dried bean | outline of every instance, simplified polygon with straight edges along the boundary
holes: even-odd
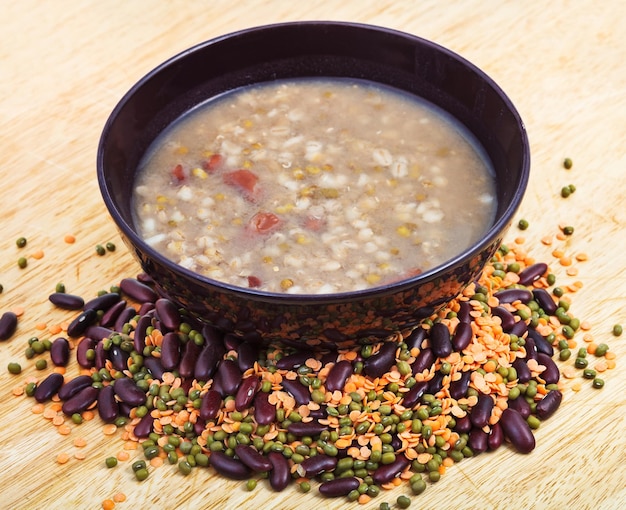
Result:
[[[113,385],[108,385],[101,389],[98,395],[98,412],[101,419],[106,423],[110,423],[116,420],[119,414],[118,404],[115,398],[115,393]]]
[[[235,447],[235,452],[241,461],[243,463],[255,472],[266,472],[272,470],[272,464],[268,458],[259,453],[256,449],[249,445],[240,444]]]
[[[242,374],[237,365],[236,362],[230,359],[223,359],[220,363],[217,369],[213,382],[212,388],[220,392],[223,397],[236,394],[242,380]]]
[[[329,429],[329,426],[321,424],[315,421],[308,422],[294,422],[290,424],[287,429],[289,433],[293,434],[297,437],[301,437],[306,436],[314,437],[318,435],[322,432]]]
[[[83,298],[79,296],[71,294],[60,292],[56,292],[49,295],[49,301],[56,306],[63,309],[72,310],[79,310],[83,308],[85,303]]]
[[[452,338],[452,346],[455,351],[461,351],[468,347],[473,338],[473,331],[470,322],[459,322],[455,329],[454,334]]]
[[[472,424],[469,415],[465,415],[456,419],[456,424],[454,428],[458,433],[469,433],[472,428]]]
[[[428,387],[428,381],[417,381],[404,395],[402,404],[405,408],[410,409],[414,407],[425,393]]]
[[[217,416],[222,404],[222,399],[220,393],[212,389],[209,389],[206,394],[202,395],[199,413],[200,418],[206,422],[214,420]]]
[[[216,330],[210,327],[206,327],[202,329],[205,340],[205,344],[196,361],[194,369],[194,377],[200,381],[207,381],[212,378],[217,368],[218,364],[224,355],[225,351],[222,340],[223,336]]]
[[[539,418],[543,420],[548,418],[557,410],[561,403],[563,395],[559,390],[552,390],[545,395],[536,405],[536,413]]]
[[[498,299],[500,303],[513,303],[517,301],[527,304],[532,298],[532,294],[529,290],[525,289],[515,288],[510,289],[506,289],[498,291],[493,295]]]
[[[115,331],[122,331],[125,324],[131,321],[137,314],[136,310],[132,307],[127,307],[123,310],[122,310],[116,319],[114,326]]]
[[[305,364],[308,359],[312,357],[311,353],[307,351],[298,351],[300,352],[293,353],[283,357],[276,362],[276,368],[283,370],[293,370]]]
[[[546,273],[548,269],[547,263],[540,262],[529,266],[519,273],[519,277],[518,284],[526,286],[530,285]]]
[[[391,464],[384,464],[378,467],[372,474],[373,481],[378,485],[382,485],[390,482],[394,478],[398,476],[406,467],[410,465],[410,461],[405,457],[403,453],[399,453]]]
[[[481,428],[473,427],[469,433],[468,441],[468,445],[475,454],[481,453],[487,450],[488,446],[488,442],[489,434]]]
[[[135,406],[139,406],[144,404],[146,400],[146,395],[135,383],[131,378],[122,378],[120,379],[116,379],[113,385],[116,394],[121,401]]]
[[[276,491],[282,491],[288,486],[291,479],[290,466],[288,460],[280,452],[269,452],[268,458],[272,465],[272,469],[269,473],[269,479],[271,487]]]
[[[71,337],[76,337],[80,336],[84,334],[88,327],[95,323],[97,319],[97,314],[95,309],[85,309],[80,315],[70,322],[67,329],[67,334]]]
[[[524,336],[524,335],[527,331],[528,327],[525,321],[521,320],[518,320],[513,326],[508,333],[511,335],[514,335],[520,338]]]
[[[425,370],[430,370],[435,362],[435,356],[431,348],[423,348],[416,357],[412,365],[412,372],[414,376],[421,373]]]
[[[526,383],[530,380],[532,376],[530,371],[525,360],[521,358],[516,358],[512,364],[512,367],[516,370],[519,383]]]
[[[541,378],[548,384],[555,384],[559,381],[560,377],[560,372],[558,367],[552,358],[546,354],[539,352],[537,355],[537,362],[541,365],[545,366],[546,368],[541,374]]]
[[[134,348],[137,352],[142,353],[146,345],[145,340],[147,329],[149,327],[152,325],[152,316],[144,315],[139,318],[134,334],[133,340]]]
[[[115,305],[121,298],[120,293],[111,292],[96,297],[85,303],[83,310],[92,309],[97,311],[99,310],[105,312],[111,307]]]
[[[374,378],[380,377],[386,373],[396,361],[395,355],[397,348],[396,342],[384,342],[377,353],[366,359],[363,365],[363,373],[368,376]]]
[[[140,419],[140,420],[135,426],[133,430],[134,435],[138,438],[145,438],[149,436],[153,431],[153,425],[154,419],[150,413],[149,413]]]
[[[180,377],[187,378],[193,378],[196,361],[203,347],[192,340],[188,340],[185,344],[182,353],[178,369]]]
[[[528,453],[534,449],[535,445],[535,439],[531,429],[526,420],[519,412],[510,408],[508,408],[503,411],[500,421],[504,435],[520,453]]]
[[[98,389],[92,386],[88,386],[79,391],[63,403],[62,408],[63,413],[67,416],[71,416],[76,413],[80,414],[92,406],[96,401],[98,397],[99,391]]]
[[[118,345],[113,344],[110,348],[108,352],[108,357],[111,362],[112,366],[117,370],[121,372],[128,369],[128,365],[129,353],[125,351]]]
[[[554,355],[554,348],[535,328],[528,326],[528,337],[532,338],[534,342],[537,352],[545,354],[550,357]]]
[[[292,380],[284,379],[282,382],[283,389],[285,389],[295,400],[298,405],[307,405],[311,399],[311,395],[308,387],[306,387],[297,380]]]
[[[457,312],[457,317],[461,323],[471,323],[472,319],[470,314],[471,308],[468,301],[459,301],[459,309]]]
[[[63,384],[58,391],[58,395],[59,399],[63,401],[69,399],[79,391],[92,384],[93,381],[91,376],[87,375],[80,375],[76,377]]]
[[[432,378],[427,381],[428,383],[426,390],[426,394],[427,393],[434,395],[440,391],[443,387],[443,380],[445,376],[441,371],[436,371]]]
[[[557,308],[557,305],[552,297],[545,289],[541,288],[537,288],[532,291],[535,300],[544,311],[549,315],[554,315]]]
[[[54,365],[59,366],[65,366],[68,364],[70,356],[70,347],[69,343],[67,339],[63,337],[57,337],[52,343],[50,350],[50,358]]]
[[[120,287],[121,291],[139,303],[150,302],[155,302],[159,297],[155,291],[149,286],[133,278],[123,278],[120,283]]]
[[[178,366],[180,361],[181,349],[181,341],[178,333],[172,332],[168,332],[163,336],[161,346],[161,363],[164,369],[168,371],[174,371]]]
[[[244,464],[239,460],[231,457],[220,451],[211,452],[210,460],[212,465],[218,473],[228,478],[236,480],[244,480],[251,477],[252,471]]]
[[[78,344],[76,348],[76,358],[79,365],[84,368],[90,368],[94,366],[94,359],[88,359],[88,351],[95,349],[97,341],[93,339],[88,337],[84,337]]]
[[[450,395],[453,399],[458,400],[466,396],[468,391],[472,372],[469,370],[462,372],[460,378],[456,380],[451,382],[449,388]]]
[[[40,383],[37,386],[34,393],[34,397],[38,402],[42,403],[53,397],[59,390],[61,388],[65,378],[59,373],[54,372],[49,375]]]
[[[332,392],[337,391],[343,391],[343,390],[348,379],[353,372],[353,366],[351,362],[347,360],[341,360],[333,365],[330,369],[325,384],[326,391]]]
[[[537,355],[538,351],[535,342],[534,338],[530,334],[526,337],[524,346],[526,353],[526,359],[537,359]]]
[[[251,375],[251,376],[244,378],[239,387],[236,393],[235,400],[235,409],[238,411],[243,411],[249,408],[256,394],[260,389],[261,385],[261,381],[259,377],[255,375]]]
[[[407,345],[407,349],[412,350],[413,348],[422,349],[422,345],[427,336],[427,330],[422,327],[417,327],[410,333],[404,341]]]
[[[155,306],[156,313],[162,323],[168,330],[173,331],[177,330],[181,322],[180,313],[178,308],[170,299],[165,298],[156,299]]]
[[[453,349],[452,346],[450,333],[448,327],[442,323],[434,323],[429,332],[430,345],[434,355],[439,358],[446,358],[451,354]]]
[[[85,336],[94,340],[99,341],[103,339],[111,337],[114,331],[108,328],[103,327],[99,325],[92,325],[87,328],[84,334]]]
[[[515,319],[512,313],[502,306],[497,306],[491,309],[492,315],[499,317],[501,321],[502,328],[504,332],[509,332],[515,323]]]
[[[494,405],[494,400],[489,394],[479,393],[477,402],[470,412],[470,419],[475,428],[480,428],[484,427],[489,423],[489,419]]]
[[[323,454],[318,454],[314,456],[306,458],[298,467],[298,473],[304,477],[312,478],[324,472],[328,472],[334,470],[337,465],[338,459],[335,457]]]
[[[508,407],[518,412],[524,419],[528,418],[531,414],[531,409],[530,405],[523,396],[519,396],[515,399],[508,401]]]
[[[259,353],[259,346],[250,342],[244,341],[239,344],[237,348],[237,360],[239,369],[243,372],[251,368],[253,368],[254,364],[258,359]]]
[[[104,312],[99,322],[101,326],[109,328],[115,326],[117,318],[119,317],[123,310],[127,309],[127,302],[124,300],[120,300],[109,308],[106,312]]]
[[[360,485],[360,480],[355,477],[344,477],[342,478],[337,478],[322,483],[319,487],[319,492],[326,497],[333,497],[346,496],[351,492],[358,489]]]
[[[254,418],[259,425],[269,425],[276,419],[276,407],[269,402],[269,394],[265,392],[258,392],[254,401]]]
[[[500,423],[498,422],[491,426],[491,429],[489,433],[488,442],[488,450],[492,451],[496,450],[502,443],[504,439],[504,434]]]
[[[8,311],[4,312],[0,318],[0,341],[6,340],[10,338],[16,330],[18,321],[17,316],[14,312]]]

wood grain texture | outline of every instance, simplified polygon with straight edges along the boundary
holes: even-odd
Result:
[[[621,1],[488,2],[484,1],[450,2],[397,0],[296,2],[275,0],[147,2],[60,0],[53,2],[0,0],[0,205],[2,211],[0,245],[0,311],[25,307],[15,337],[0,347],[0,507],[13,509],[100,508],[101,501],[121,491],[129,498],[116,508],[355,508],[359,505],[320,498],[315,489],[305,496],[292,487],[278,496],[262,484],[251,494],[238,482],[227,482],[202,469],[185,478],[167,466],[157,470],[143,484],[135,481],[128,463],[107,471],[103,460],[123,448],[119,436],[105,437],[97,420],[75,428],[69,436],[61,436],[43,418],[30,414],[32,401],[10,395],[19,379],[6,372],[9,361],[21,361],[26,376],[36,374],[33,365],[22,358],[28,337],[38,334],[35,323],[57,324],[73,315],[53,309],[46,299],[59,280],[72,292],[88,296],[138,271],[138,267],[122,244],[100,198],[95,176],[95,155],[100,132],[116,102],[140,77],[167,58],[188,47],[215,36],[254,25],[291,20],[320,19],[347,20],[384,25],[423,36],[460,53],[490,74],[510,96],[527,124],[533,157],[531,182],[519,216],[528,219],[527,246],[538,260],[550,261],[562,284],[579,278],[585,285],[574,297],[574,314],[591,322],[597,341],[607,341],[618,355],[618,369],[606,374],[606,388],[597,392],[587,384],[577,393],[568,388],[562,408],[536,432],[538,447],[526,457],[505,448],[455,465],[420,497],[414,498],[412,508],[432,509],[455,508],[619,509],[626,505],[626,475],[622,464],[626,449],[625,340],[609,334],[614,322],[626,323],[626,193],[626,42]],[[569,278],[538,239],[557,232],[559,223],[575,225],[575,233],[563,247],[569,253],[588,252],[590,261],[578,264],[579,276]],[[55,464],[57,452],[75,453],[72,440],[80,435],[87,439],[86,460]],[[101,258],[94,254],[95,244],[114,241],[119,249]],[[406,486],[372,500],[369,509],[409,491]],[[19,270],[16,259],[43,249],[44,259],[29,258],[28,268]],[[558,196],[562,185],[575,184],[578,191],[566,201]],[[28,238],[28,246],[20,251],[14,242],[22,234]],[[560,164],[567,155],[575,161],[568,172]],[[63,243],[67,232],[76,235],[75,245]]]

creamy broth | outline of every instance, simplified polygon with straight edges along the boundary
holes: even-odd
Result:
[[[304,294],[337,293],[369,288],[404,279],[434,267],[459,254],[480,238],[492,223],[496,206],[495,181],[491,168],[476,142],[453,118],[429,104],[398,91],[362,81],[303,79],[260,85],[231,92],[198,107],[167,129],[155,142],[140,167],[134,191],[134,214],[140,235],[159,252],[184,267],[221,282],[265,291]]]

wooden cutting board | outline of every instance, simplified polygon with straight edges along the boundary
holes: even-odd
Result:
[[[89,297],[139,270],[121,242],[101,200],[95,178],[95,155],[100,132],[116,102],[140,77],[167,58],[196,43],[241,28],[280,21],[316,19],[346,20],[384,25],[429,38],[465,56],[490,74],[512,98],[526,122],[532,147],[532,178],[520,215],[531,223],[524,235],[527,248],[537,259],[549,262],[563,285],[578,280],[585,284],[573,297],[573,312],[592,324],[592,334],[618,354],[617,369],[605,373],[606,388],[595,391],[586,380],[578,393],[567,380],[563,407],[536,432],[538,447],[529,455],[517,454],[507,447],[457,464],[421,496],[413,498],[412,508],[622,509],[626,503],[626,475],[622,465],[626,447],[626,337],[611,336],[613,323],[626,323],[626,238],[623,227],[626,223],[626,43],[622,3],[616,0],[532,2],[339,1],[303,2],[268,0],[241,1],[75,1],[0,0],[0,240],[0,313],[18,307],[25,309],[15,336],[0,345],[0,507],[10,509],[99,508],[102,501],[121,491],[128,499],[115,508],[357,508],[356,504],[320,498],[315,488],[306,496],[293,487],[277,495],[262,482],[254,492],[247,492],[241,482],[228,482],[202,469],[185,478],[170,467],[161,467],[142,483],[135,481],[128,462],[108,471],[103,460],[123,449],[120,436],[105,436],[97,419],[75,428],[65,437],[43,418],[31,413],[32,399],[12,397],[12,389],[37,370],[22,354],[30,336],[52,337],[52,333],[36,329],[38,323],[53,326],[73,316],[53,308],[46,299],[60,281],[72,292]],[[569,254],[587,253],[589,261],[576,263],[578,276],[568,276],[551,253],[557,245]],[[557,234],[559,225],[573,225],[576,233],[565,241],[546,247],[539,239]],[[410,492],[407,485],[377,497],[367,507],[372,508]],[[118,250],[99,257],[93,247],[112,241]],[[5,369],[10,361],[20,361],[25,371],[14,377]],[[574,183],[578,190],[566,200],[559,196],[560,187]],[[65,466],[55,463],[59,451],[72,457]],[[575,165],[568,172],[561,165],[564,157],[571,157]],[[24,235],[28,246],[19,250],[14,241]],[[29,258],[26,269],[17,268],[20,255]],[[82,449],[72,444],[79,436],[88,442]],[[74,245],[63,241],[66,234],[76,236]],[[85,460],[74,459],[75,452],[84,452]],[[521,233],[513,228],[510,242]]]

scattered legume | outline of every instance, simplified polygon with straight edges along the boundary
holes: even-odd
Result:
[[[26,257],[20,257],[17,262],[18,266],[22,269],[26,268],[28,264],[28,261]]]
[[[16,362],[10,362],[8,365],[8,372],[15,375],[20,374],[22,370],[22,368],[20,364]]]
[[[22,248],[26,246],[27,244],[27,239],[24,237],[20,237],[16,240],[16,244],[18,248]]]
[[[612,329],[612,334],[615,336],[621,336],[623,331],[623,328],[621,324],[615,324]]]
[[[518,223],[518,228],[521,230],[525,230],[529,227],[529,223],[528,221],[524,219],[520,219]]]
[[[572,168],[573,164],[573,163],[572,159],[568,158],[565,158],[563,161],[563,167],[568,170]]]
[[[96,253],[100,256],[104,256],[106,252],[106,250],[102,245],[98,244],[95,248]]]

